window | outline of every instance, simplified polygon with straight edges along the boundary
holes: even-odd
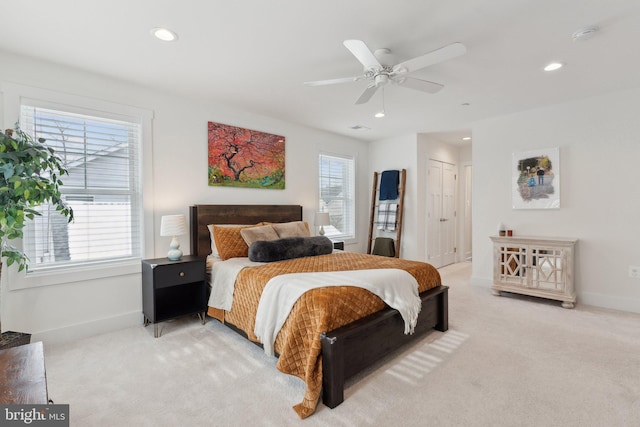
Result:
[[[42,214],[29,223],[25,229],[23,244],[25,253],[30,257],[29,272],[90,262],[100,262],[141,258],[141,192],[139,158],[141,143],[141,125],[130,118],[115,118],[106,112],[103,117],[22,104],[20,123],[22,129],[36,139],[43,138],[62,160],[70,175],[61,176],[63,200],[73,208],[75,220],[70,224],[49,205],[43,205],[38,208]]]
[[[329,212],[331,225],[324,227],[326,236],[332,238],[355,239],[355,200],[354,193],[355,183],[354,162],[353,158],[324,154],[319,154],[319,212]]]

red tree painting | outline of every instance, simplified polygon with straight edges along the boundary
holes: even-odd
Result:
[[[285,189],[285,137],[268,133],[212,122],[208,122],[208,182],[210,186],[228,186],[279,189]]]

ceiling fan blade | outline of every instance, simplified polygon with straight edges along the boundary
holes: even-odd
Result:
[[[441,90],[444,86],[440,84],[424,80],[406,76],[401,80],[397,81],[398,85],[408,88],[418,90],[423,92],[432,93],[436,93]]]
[[[343,43],[346,48],[361,62],[366,70],[373,69],[377,70],[382,68],[382,66],[374,55],[364,42],[360,40],[345,40]]]
[[[304,82],[304,85],[311,86],[316,86],[336,84],[346,83],[353,82],[360,80],[364,77],[360,76],[355,76],[357,77],[352,77],[332,79],[325,80],[315,81]]]
[[[374,84],[370,84],[365,90],[358,99],[355,104],[357,105],[359,104],[363,104],[369,101],[373,95],[374,95],[378,88],[379,87]]]
[[[393,71],[397,73],[409,73],[456,57],[466,53],[466,47],[460,43],[453,43],[453,44],[440,48],[421,56],[400,63],[393,67]]]

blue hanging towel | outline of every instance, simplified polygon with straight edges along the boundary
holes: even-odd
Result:
[[[399,174],[399,170],[389,170],[387,171],[383,171],[381,175],[380,186],[379,200],[394,200],[398,198]]]

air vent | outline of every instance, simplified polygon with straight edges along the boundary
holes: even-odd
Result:
[[[596,26],[590,26],[583,28],[576,31],[572,34],[572,39],[575,41],[583,40],[587,40],[593,37],[598,30],[599,28]]]

